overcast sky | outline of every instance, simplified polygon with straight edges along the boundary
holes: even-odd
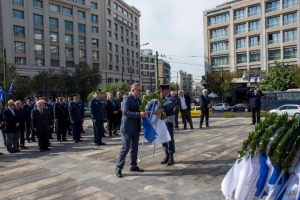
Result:
[[[158,51],[159,55],[163,53],[169,59],[165,59],[173,61],[180,62],[182,63],[175,63],[171,62],[172,81],[176,82],[177,71],[182,70],[194,75],[194,79],[201,79],[201,76],[204,75],[204,61],[203,16],[203,11],[214,7],[225,2],[225,0],[187,0],[183,1],[179,0],[124,0],[127,4],[132,5],[141,11],[140,25],[141,38],[140,40],[141,44],[149,42],[149,45],[140,48],[143,49],[151,49],[155,52]],[[184,60],[189,63],[194,63],[201,66],[182,64]],[[196,58],[187,56],[201,56]]]

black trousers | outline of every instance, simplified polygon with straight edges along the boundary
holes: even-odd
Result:
[[[260,121],[260,108],[258,107],[251,107],[252,117],[252,122],[254,125],[257,121],[258,124]]]
[[[204,120],[204,116],[205,118],[206,126],[209,126],[209,109],[204,110],[203,111],[201,110],[200,125],[201,127],[202,125]]]
[[[25,145],[25,123],[20,123],[19,128],[18,126],[19,131],[19,135],[20,143],[21,146]]]
[[[58,120],[55,125],[56,125],[57,140],[65,140],[66,138],[66,123],[67,125],[66,121],[62,121]]]
[[[115,133],[117,132],[118,122],[118,115],[115,115],[115,116],[108,118],[108,129],[110,135],[112,132]]]
[[[49,145],[49,134],[47,129],[46,131],[42,132],[36,132],[38,136],[38,145],[40,150],[44,150],[48,149]]]
[[[29,120],[25,122],[26,137],[26,140],[30,141],[31,129],[31,121]]]
[[[188,127],[187,126],[187,122],[189,123],[191,128],[193,128],[193,125],[191,117],[190,110],[186,109],[187,110],[183,110],[179,111],[181,112],[184,128]]]
[[[178,128],[178,121],[179,109],[176,109],[175,112],[175,128]]]

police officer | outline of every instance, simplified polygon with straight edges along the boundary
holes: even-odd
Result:
[[[35,109],[36,109],[36,102],[39,100],[40,96],[42,96],[42,95],[38,95],[38,93],[35,97],[34,101],[30,104],[30,107],[31,111]],[[37,142],[35,139],[36,133],[32,128],[31,130],[31,135],[30,140],[33,142]]]
[[[173,130],[175,122],[175,115],[174,108],[176,105],[176,99],[170,95],[170,85],[160,85],[161,90],[161,94],[163,98],[163,103],[162,108],[155,111],[154,110],[154,114],[158,115],[163,113],[164,112],[165,112],[167,117],[166,121],[166,125],[171,138],[171,139],[172,140],[167,143],[162,144],[163,147],[166,155],[164,159],[162,160],[161,164],[167,164],[167,166],[173,165],[174,164],[174,160],[173,155],[175,152],[175,148],[174,135]]]
[[[33,99],[32,97],[28,97],[27,96],[26,101],[22,108],[23,108],[24,112],[25,122],[25,131],[26,133],[25,137],[28,143],[30,143],[31,127],[31,112],[33,108],[33,106],[31,106]]]
[[[103,126],[104,121],[106,118],[105,102],[104,100],[100,98],[100,94],[101,90],[99,89],[95,89],[94,92],[94,98],[89,102],[89,106],[90,114],[92,119],[94,132],[94,141],[96,146],[104,145],[106,144],[102,142],[102,138],[104,133]]]
[[[46,109],[48,109],[52,120],[53,120],[52,124],[54,123],[54,112],[53,108],[54,109],[52,100],[54,99],[51,97],[49,97],[46,102],[47,102],[45,106]],[[49,130],[49,139],[53,139],[52,134],[54,129],[52,125],[52,129],[51,127]]]
[[[70,121],[70,117],[68,116],[67,124],[66,125],[66,129],[68,133],[68,135],[72,135],[71,131],[72,129],[72,125]],[[69,107],[68,109],[69,104],[72,100],[72,95],[67,95],[66,98],[66,102],[65,100],[66,105],[66,109],[69,116]]]
[[[81,129],[81,125],[84,120],[84,112],[81,101],[79,101],[79,94],[76,93],[72,95],[73,97],[73,101],[70,101],[68,107],[69,116],[70,118],[70,122],[72,126],[72,129],[73,139],[75,143],[81,142],[80,137]]]
[[[58,97],[58,101],[54,106],[54,120],[56,128],[57,138],[57,140],[58,142],[67,141],[66,136],[66,131],[67,115],[65,107],[66,107],[64,102],[63,101],[64,97],[63,95],[59,95]]]

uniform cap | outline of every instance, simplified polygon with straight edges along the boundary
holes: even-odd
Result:
[[[65,96],[61,94],[56,96],[58,97],[56,98],[63,98]]]
[[[164,85],[160,85],[161,90],[169,89],[170,87],[170,85],[168,84],[162,84]]]
[[[31,97],[27,97],[26,100],[31,100],[32,102],[33,98]]]
[[[79,94],[77,93],[75,93],[71,95],[72,97],[77,96],[79,96]]]
[[[98,88],[94,90],[94,93],[100,93],[101,91],[102,90]]]

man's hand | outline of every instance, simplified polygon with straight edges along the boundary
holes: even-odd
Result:
[[[96,119],[91,120],[94,122],[92,123],[96,123]]]
[[[74,124],[74,121],[69,121],[73,124]]]
[[[54,123],[57,123],[57,119],[54,119]]]
[[[34,128],[32,129],[35,131],[38,129]],[[51,127],[50,126],[50,128],[51,128]]]
[[[156,115],[159,115],[163,113],[163,109],[159,109],[157,111],[156,109],[153,113]]]
[[[140,114],[142,118],[147,117],[147,112],[141,112]]]
[[[84,122],[84,119],[82,119],[82,122]]]
[[[50,125],[50,128],[53,128],[53,125]]]
[[[19,127],[19,123],[16,123],[16,127]]]
[[[118,114],[118,111],[113,111],[113,114]]]
[[[210,104],[208,104],[207,108],[210,108]]]

